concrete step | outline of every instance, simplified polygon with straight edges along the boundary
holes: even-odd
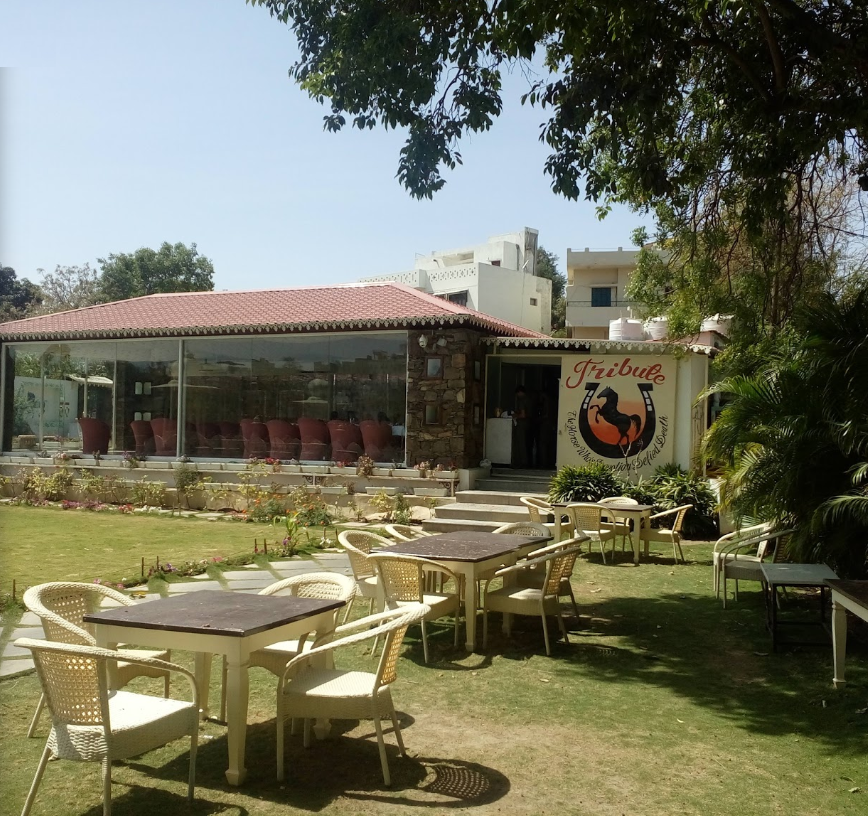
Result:
[[[492,521],[486,521],[463,519],[433,518],[424,521],[422,525],[423,530],[434,533],[447,533],[465,530],[479,531],[484,532],[492,532],[500,526],[502,522]]]
[[[475,485],[476,490],[513,493],[517,492],[521,495],[548,494],[549,484],[549,479],[530,479],[522,477],[507,478],[496,477],[478,479]]]
[[[487,504],[474,504],[459,502],[449,504],[441,505],[435,508],[435,518],[440,519],[461,519],[496,522],[500,524],[529,520],[528,510],[523,505]]]
[[[544,492],[533,493],[523,492],[512,492],[481,490],[468,490],[456,492],[456,498],[458,503],[499,505],[510,505],[524,507],[519,500],[523,496],[534,496],[545,499],[547,494]]]

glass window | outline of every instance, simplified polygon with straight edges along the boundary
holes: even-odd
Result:
[[[116,453],[135,450],[139,455],[176,456],[181,453],[208,458],[236,458],[270,455],[285,459],[301,457],[298,418],[343,423],[336,445],[320,443],[318,457],[350,461],[364,451],[379,461],[403,461],[406,404],[407,332],[356,333],[346,334],[268,337],[185,339],[183,364],[179,364],[181,345],[179,339],[8,344],[6,378],[10,386],[4,448]]]
[[[610,307],[612,304],[612,289],[608,287],[604,288],[592,288],[591,292],[592,298],[591,303],[592,307]]]
[[[364,451],[379,461],[404,460],[403,438],[398,430],[386,440],[388,425],[400,430],[405,420],[407,335],[401,332],[270,337],[191,339],[185,341],[185,451],[193,456],[302,458],[338,458],[348,462]],[[303,417],[317,422],[302,424],[307,428],[330,422],[342,423],[342,431],[334,431],[336,445],[319,441],[306,446],[297,420]],[[376,433],[370,430],[370,421],[377,424]]]
[[[177,368],[178,340],[143,340],[13,344],[7,359],[7,379],[12,372],[12,419],[9,438],[4,440],[4,446],[13,449],[29,448],[55,452],[62,450],[89,453],[119,453],[137,448],[131,424],[136,417],[177,417],[177,385],[171,387],[172,370]]]

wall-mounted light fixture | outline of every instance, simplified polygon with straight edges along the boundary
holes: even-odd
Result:
[[[420,334],[418,341],[419,346],[424,349],[425,348],[432,344],[440,348],[446,347],[448,341],[445,337],[441,337],[435,340],[432,332],[432,334],[429,339],[428,335]]]

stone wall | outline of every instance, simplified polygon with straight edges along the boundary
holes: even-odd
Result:
[[[410,331],[408,340],[407,463],[411,467],[422,461],[428,461],[432,467],[438,464],[463,468],[477,466],[483,455],[484,376],[484,346],[480,343],[481,334],[473,329],[450,328],[435,328],[425,331]],[[425,337],[425,347],[419,345],[419,337]]]

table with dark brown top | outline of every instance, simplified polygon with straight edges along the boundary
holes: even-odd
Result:
[[[472,652],[476,647],[476,637],[477,581],[482,574],[506,565],[514,564],[522,556],[550,539],[546,536],[526,536],[470,531],[460,531],[421,538],[411,541],[398,543],[388,549],[389,553],[422,557],[441,563],[454,572],[464,577],[466,637],[466,648]]]
[[[833,681],[836,688],[845,685],[845,667],[847,632],[846,610],[868,622],[868,581],[856,581],[837,579],[825,581],[831,590],[833,611],[832,616],[833,656],[834,672]]]
[[[94,625],[94,634],[99,646],[115,647],[119,641],[157,648],[188,650],[196,653],[196,679],[203,717],[208,715],[208,694],[212,653],[223,654],[227,660],[227,733],[229,761],[226,777],[231,785],[241,785],[246,775],[244,764],[249,686],[248,671],[250,653],[271,644],[291,639],[314,631],[325,632],[334,627],[336,610],[345,602],[282,596],[264,596],[225,591],[205,591],[184,594],[86,615],[83,620]]]

